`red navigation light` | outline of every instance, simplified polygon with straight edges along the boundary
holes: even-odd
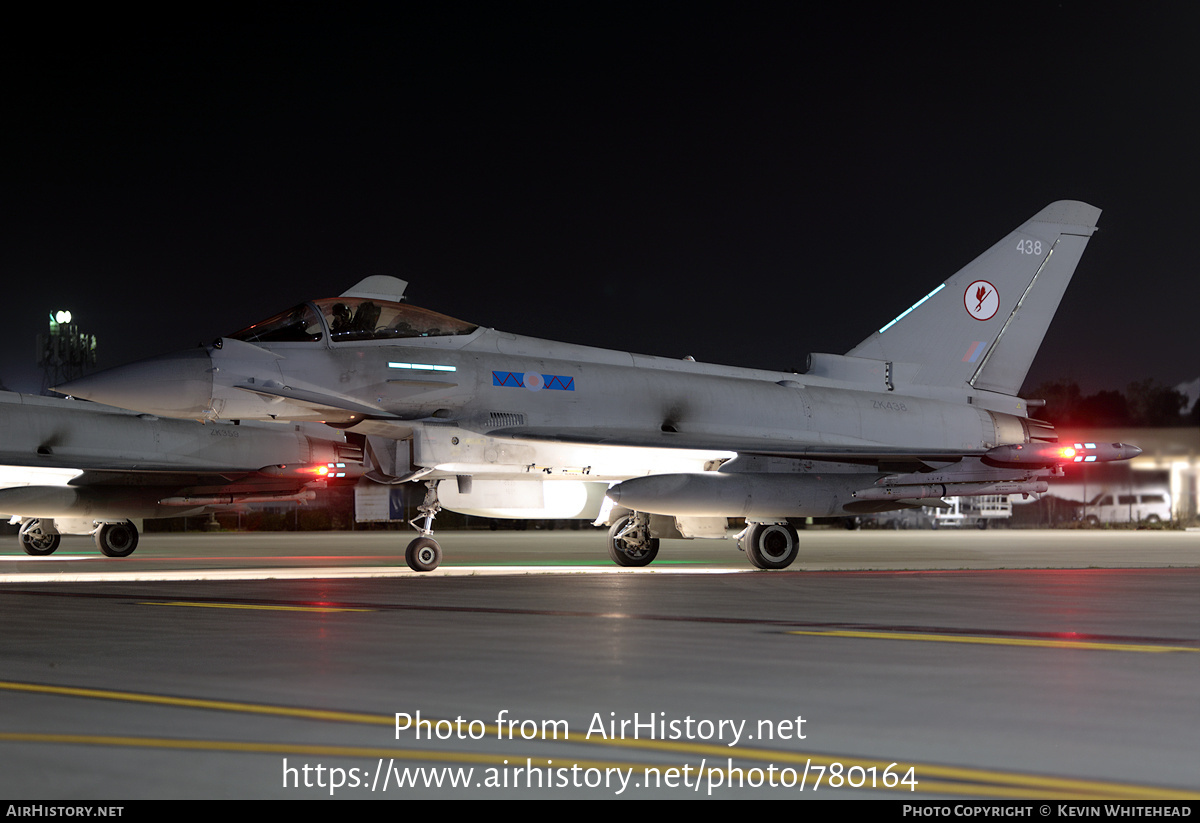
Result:
[[[1076,451],[1074,447],[1068,446],[1059,449],[1059,454],[1061,458],[1069,460],[1076,456]]]

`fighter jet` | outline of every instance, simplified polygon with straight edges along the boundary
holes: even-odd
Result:
[[[21,523],[20,542],[28,555],[47,556],[59,548],[62,534],[92,534],[100,552],[109,557],[126,557],[137,548],[142,519],[192,515],[253,502],[311,501],[317,489],[332,483],[353,483],[362,475],[361,448],[347,442],[343,433],[323,426],[220,422],[214,425],[187,420],[164,419],[85,402],[0,392],[0,511]]]
[[[797,519],[850,515],[926,505],[945,496],[1037,493],[1068,464],[1132,458],[1140,450],[1123,444],[1058,444],[1052,425],[1034,418],[1019,389],[1101,213],[1083,202],[1061,201],[1049,205],[844,355],[813,353],[803,374],[753,370],[641,355],[517,336],[402,303],[406,282],[386,276],[369,277],[338,297],[312,300],[196,349],[144,360],[66,384],[56,390],[156,415],[203,419],[322,421],[361,437],[367,477],[381,483],[425,482],[426,494],[405,559],[417,571],[436,568],[443,553],[432,535],[433,517],[443,508],[513,516],[570,510],[581,517],[608,503],[598,520],[610,525],[609,554],[618,565],[641,566],[656,558],[661,537],[724,536],[727,517],[746,518],[738,544],[756,568],[785,569],[798,555]]]

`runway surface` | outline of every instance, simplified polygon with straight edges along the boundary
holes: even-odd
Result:
[[[1198,677],[1200,667],[1200,534],[1177,532],[802,532],[802,558],[787,572],[753,572],[731,541],[665,541],[658,563],[644,570],[617,570],[605,558],[602,532],[592,531],[440,533],[447,559],[436,572],[418,576],[402,566],[406,533],[147,535],[130,559],[106,560],[84,538],[68,538],[52,558],[27,558],[10,537],[0,554],[0,593],[6,628],[0,639],[0,795],[13,799],[131,800],[140,798],[673,797],[1140,799],[1200,799]]]

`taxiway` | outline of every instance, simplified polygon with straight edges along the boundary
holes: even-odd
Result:
[[[667,542],[654,567],[615,571],[604,556],[602,532],[445,532],[446,565],[422,576],[403,567],[400,533],[146,536],[137,553],[119,562],[99,557],[87,541],[67,539],[53,558],[26,559],[14,543],[0,555],[0,594],[4,607],[0,794],[15,799],[486,797],[791,797],[1198,798],[1195,684],[1200,651],[1200,534],[1179,532],[804,532],[801,560],[788,572],[752,572],[730,541]],[[424,740],[396,728],[396,714],[432,721]],[[917,787],[882,785],[911,768]],[[568,733],[567,739],[526,738],[533,729]],[[397,784],[437,780],[441,788]]]

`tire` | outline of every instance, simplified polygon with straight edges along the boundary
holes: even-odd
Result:
[[[789,524],[753,524],[743,539],[745,552],[752,565],[760,569],[783,569],[792,564],[798,555],[799,543],[797,530]]]
[[[651,564],[658,554],[660,542],[658,538],[651,537],[647,534],[637,536],[633,539],[617,537],[634,521],[632,515],[618,519],[610,528],[608,536],[608,551],[610,558],[615,564],[625,567],[641,567]]]
[[[105,556],[113,558],[121,558],[129,556],[137,547],[139,538],[137,529],[131,521],[113,523],[104,523],[95,533],[95,541],[98,548]]]
[[[55,552],[61,543],[61,535],[56,532],[43,531],[40,520],[32,520],[22,528],[19,537],[20,542],[25,553],[32,556],[47,556]]]
[[[425,537],[418,537],[409,543],[405,552],[405,559],[408,566],[415,571],[425,572],[435,570],[442,560],[442,552],[439,544],[431,538]]]

